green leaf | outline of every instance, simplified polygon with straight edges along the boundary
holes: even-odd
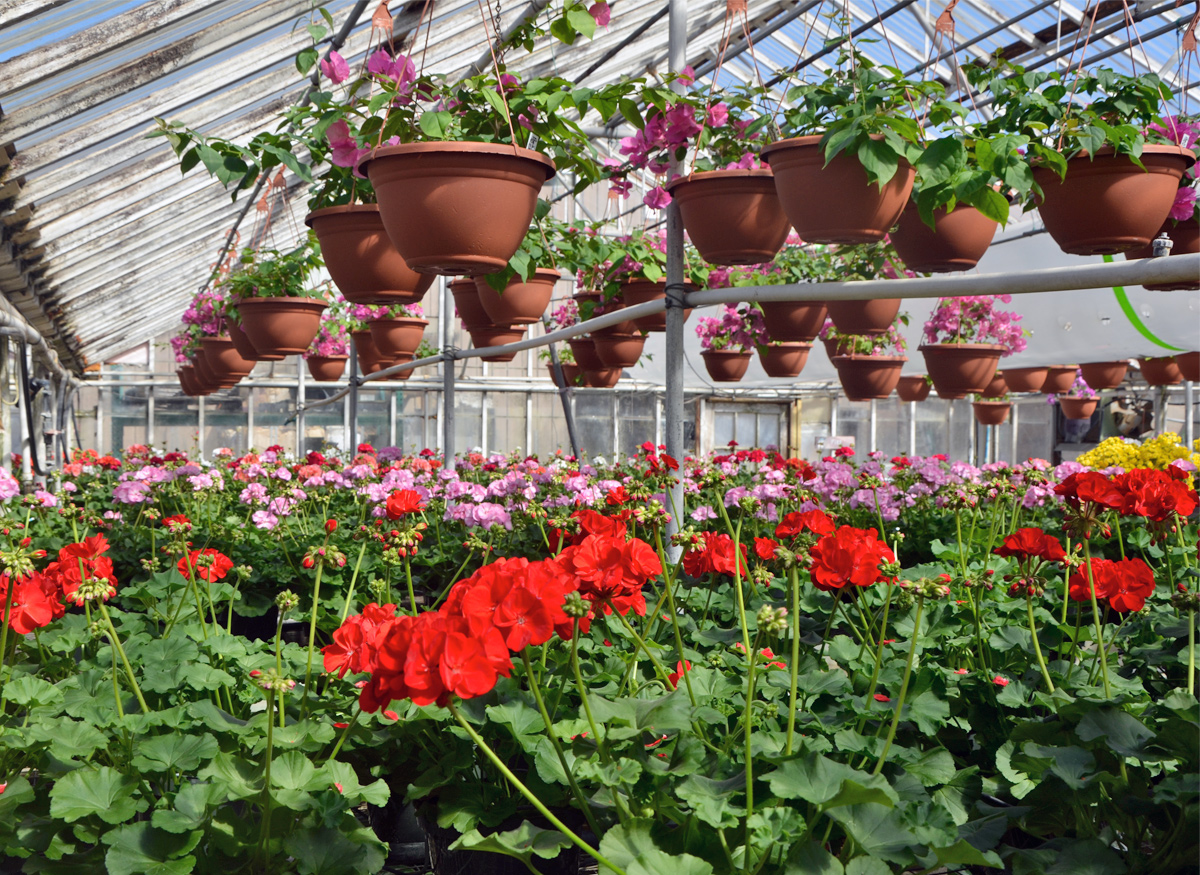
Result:
[[[941,749],[927,752],[915,760],[904,762],[904,768],[907,773],[917,778],[926,787],[942,785],[947,783],[953,779],[956,773],[955,763],[948,751]]]
[[[343,832],[332,828],[299,830],[291,835],[284,841],[284,850],[295,859],[295,864],[300,875],[356,875],[377,872],[383,866],[386,857],[384,848],[371,831],[364,829],[356,831],[349,836]]]
[[[710,863],[688,854],[667,854],[654,843],[650,833],[650,819],[631,819],[627,823],[608,830],[601,840],[599,850],[608,860],[625,870],[628,875],[711,875],[713,868]]]
[[[321,769],[322,781],[314,781],[314,785],[318,787],[327,781],[329,786],[340,785],[340,792],[352,805],[364,801],[377,806],[385,805],[390,796],[390,790],[383,778],[366,785],[360,784],[357,774],[349,763],[338,760],[328,760]]]
[[[716,828],[731,828],[737,825],[740,817],[745,815],[745,808],[731,804],[732,797],[745,788],[745,773],[720,781],[696,774],[691,775],[676,788],[675,794],[689,806],[699,820]]]
[[[1128,871],[1120,856],[1098,839],[1092,838],[1067,842],[1059,850],[1057,859],[1054,864],[1045,870],[1046,875],[1121,875]]]
[[[115,769],[106,766],[96,769],[81,769],[68,773],[57,781],[50,791],[52,816],[73,822],[94,814],[107,823],[116,824],[128,820],[146,807],[146,802],[132,798],[139,782],[131,775],[124,775]]]
[[[102,841],[110,846],[105,856],[106,869],[109,875],[186,875],[192,871],[197,858],[189,853],[203,835],[198,831],[181,844],[179,836],[156,828],[145,821],[122,826],[105,834]]]
[[[209,780],[232,799],[242,799],[261,792],[261,768],[226,752],[221,752],[196,776],[202,780]]]
[[[797,851],[793,851],[785,871],[785,875],[844,875],[844,869],[840,861],[829,853],[825,848],[815,842],[810,842]]]
[[[295,63],[298,71],[304,75],[309,75],[319,58],[319,51],[314,47],[309,47],[302,50],[297,54]]]
[[[569,9],[566,14],[566,18],[573,28],[585,37],[590,39],[594,35],[596,28],[596,22],[592,15],[586,9],[580,6]]]
[[[201,828],[207,819],[208,806],[224,798],[218,789],[213,784],[188,782],[184,784],[174,798],[172,808],[159,808],[153,812],[151,821],[154,826],[172,833],[180,833]]]
[[[8,699],[16,704],[30,707],[53,706],[58,706],[62,704],[64,697],[63,692],[48,682],[32,675],[23,675],[5,685],[5,692]]]
[[[549,30],[550,34],[563,43],[567,45],[572,45],[578,34],[565,17],[555,18],[550,25]]]
[[[882,861],[876,858],[864,856],[852,858],[845,866],[845,875],[891,875],[891,869]]]
[[[970,844],[965,839],[961,839],[953,845],[945,848],[932,848],[940,865],[947,866],[958,866],[962,865],[981,866],[992,868],[1003,868],[1003,863],[997,854],[993,851],[981,852]]]
[[[528,865],[535,862],[534,858],[553,859],[565,848],[573,846],[572,841],[556,829],[547,829],[535,826],[524,819],[517,828],[484,836],[475,828],[464,834],[452,845],[452,849],[462,848],[503,854],[521,860]]]
[[[451,113],[444,111],[426,111],[420,115],[419,126],[424,134],[434,140],[445,140],[453,119]]]
[[[885,141],[868,138],[859,143],[857,154],[858,159],[866,171],[869,182],[877,184],[881,187],[892,179],[898,169],[898,156],[894,149]]]
[[[896,793],[882,776],[868,774],[818,754],[813,754],[802,758],[790,760],[782,764],[779,769],[765,776],[774,794],[786,799],[798,798],[826,808],[872,802],[889,807],[899,801]]]
[[[916,164],[916,169],[924,184],[928,186],[939,185],[948,181],[966,166],[966,150],[962,142],[957,137],[949,136],[934,141],[927,146]]]
[[[910,846],[916,843],[913,835],[903,827],[895,809],[873,804],[860,804],[834,808],[828,811],[828,816],[839,823],[853,838],[861,849],[869,854],[891,862],[908,864],[912,857]]]
[[[1005,226],[1010,214],[1010,204],[1004,196],[990,187],[981,188],[968,202],[974,206],[984,215]]]
[[[1076,734],[1082,741],[1091,741],[1101,737],[1107,741],[1108,747],[1120,756],[1141,759],[1154,757],[1145,750],[1145,743],[1155,735],[1135,718],[1128,714],[1115,708],[1103,708],[1090,712],[1081,720],[1076,728]]]
[[[219,747],[214,737],[208,734],[196,735],[175,733],[155,737],[142,741],[137,748],[137,753],[131,761],[133,766],[142,771],[159,772],[168,772],[176,770],[193,771],[202,763],[214,757],[219,751]]]

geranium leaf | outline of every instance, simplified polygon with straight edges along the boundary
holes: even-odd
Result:
[[[179,836],[156,828],[145,821],[122,826],[105,834],[102,841],[110,846],[105,856],[106,871],[112,875],[186,875],[192,871],[197,858],[187,853],[195,846],[202,834],[199,830],[182,843]]]
[[[206,733],[201,735],[172,734],[154,737],[141,742],[137,749],[137,753],[131,761],[133,766],[143,771],[168,772],[176,770],[193,771],[219,752],[219,747],[214,737]]]
[[[115,824],[128,820],[140,810],[144,810],[146,802],[132,798],[139,782],[134,776],[122,774],[115,769],[106,766],[96,769],[80,769],[70,772],[58,780],[50,791],[52,816],[73,822],[94,814],[107,823]]]

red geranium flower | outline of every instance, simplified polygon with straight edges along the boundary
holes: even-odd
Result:
[[[832,533],[836,527],[834,521],[823,511],[818,508],[803,512],[792,512],[785,515],[777,525],[775,533],[778,538],[795,537],[806,531],[822,536]]]
[[[393,491],[387,500],[385,508],[389,520],[396,520],[406,515],[423,510],[425,506],[418,492],[408,489]]]
[[[779,545],[776,541],[770,538],[760,537],[755,537],[754,540],[756,554],[758,558],[766,562],[775,560],[776,556],[776,550]]]
[[[608,492],[606,496],[606,504],[613,507],[617,507],[623,505],[631,500],[623,486],[617,486]]]
[[[684,674],[691,670],[692,666],[691,662],[686,660],[681,662],[677,662],[676,671],[668,674],[668,681],[674,689]]]
[[[1175,515],[1186,517],[1197,508],[1197,493],[1187,487],[1185,482],[1168,472],[1151,469],[1132,469],[1116,477],[1113,482],[1114,488],[1122,498],[1117,508],[1124,515],[1138,515],[1157,522],[1165,522]]]
[[[849,584],[865,587],[884,579],[880,564],[896,561],[893,552],[885,543],[878,539],[875,529],[863,530],[843,525],[832,533],[821,538],[814,546],[811,552],[812,561],[811,574],[814,585],[825,592],[839,589]]]
[[[1120,506],[1123,499],[1121,494],[1105,475],[1092,471],[1083,471],[1072,474],[1056,486],[1054,491],[1063,497],[1068,503],[1077,508],[1084,504],[1094,504],[1107,508],[1116,508]]]
[[[26,577],[18,578],[14,584],[7,575],[0,576],[0,619],[5,620],[18,635],[26,635],[46,626],[65,613],[65,607],[59,599],[59,590],[54,580],[39,573]],[[8,589],[13,586],[9,611],[6,617],[3,612],[5,602],[9,600]]]
[[[1113,610],[1121,612],[1141,610],[1147,598],[1153,593],[1155,586],[1153,571],[1143,560],[1136,558],[1113,560],[1094,558],[1090,564],[1092,581],[1097,599],[1106,599]],[[1088,563],[1084,562],[1068,579],[1068,596],[1077,601],[1091,601],[1091,589],[1088,584]]]
[[[734,541],[729,535],[712,533],[705,535],[706,548],[701,551],[689,551],[683,555],[683,564],[685,572],[691,576],[699,577],[707,573],[725,574],[731,576],[740,573],[744,578],[747,574],[747,553],[745,544],[739,544],[739,563],[735,567]]]
[[[1038,558],[1051,563],[1066,560],[1066,554],[1062,546],[1057,540],[1040,529],[1031,527],[1019,529],[1005,538],[1002,546],[995,548],[993,552],[1001,557],[1014,557],[1021,561]]]
[[[189,578],[191,569],[201,579],[211,582],[224,579],[228,571],[234,567],[231,559],[218,551],[211,548],[197,551],[191,551],[189,555],[178,560],[177,569],[182,576]]]

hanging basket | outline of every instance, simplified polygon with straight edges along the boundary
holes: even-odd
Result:
[[[844,244],[872,243],[881,240],[896,223],[910,196],[915,176],[913,166],[902,158],[894,177],[882,187],[869,183],[866,171],[856,157],[842,152],[826,163],[821,134],[781,140],[770,144],[762,150],[761,158],[770,164],[780,201],[789,220],[801,238],[808,243]]]
[[[348,360],[347,354],[340,356],[309,356],[306,360],[307,367],[313,379],[319,382],[337,382],[343,374]]]
[[[972,405],[975,418],[981,424],[987,426],[997,426],[1003,424],[1008,418],[1012,406],[1010,402],[1004,401],[985,401],[975,401]]]
[[[480,328],[470,331],[473,345],[476,349],[482,349],[501,346],[520,341],[523,337],[526,330],[524,326],[509,327],[505,326],[497,326],[489,328]],[[482,360],[486,362],[499,363],[510,362],[514,360],[517,353],[513,351],[495,355],[481,356]]]
[[[646,340],[645,336],[635,331],[629,335],[597,335],[593,337],[595,352],[606,368],[615,368],[622,369],[636,366],[641,356]]]
[[[1009,393],[1009,388],[1002,373],[998,371],[981,394],[985,400],[993,400],[1002,398]]]
[[[790,230],[789,222],[778,197],[772,172],[768,168],[720,170],[699,172],[671,181],[666,187],[678,204],[684,228],[704,260],[716,266],[759,264],[772,261],[781,249]]]
[[[1073,365],[1060,365],[1047,367],[1048,373],[1040,391],[1044,394],[1049,395],[1067,394],[1073,386],[1079,366]]]
[[[996,344],[961,343],[924,344],[919,348],[924,357],[928,374],[939,397],[946,399],[959,399],[971,394],[980,394],[986,389],[996,372],[997,364],[1006,347]]]
[[[195,397],[208,394],[206,388],[201,385],[196,376],[194,365],[191,364],[180,367],[177,372],[182,391],[188,396]]]
[[[961,203],[948,213],[943,207],[933,210],[934,228],[930,228],[920,217],[916,204],[910,201],[901,214],[898,225],[889,238],[908,270],[924,273],[954,272],[973,269],[988,249],[999,223],[989,218],[974,207]]]
[[[1183,376],[1175,357],[1164,357],[1162,358],[1139,358],[1142,376],[1150,386],[1156,386],[1175,385],[1183,381]]]
[[[896,388],[900,379],[903,366],[908,360],[906,356],[876,356],[852,354],[835,356],[832,362],[837,370],[842,387],[848,399],[852,401],[861,401],[873,399],[886,399]]]
[[[1090,420],[1099,403],[1099,399],[1091,398],[1085,398],[1060,395],[1057,400],[1065,418],[1072,420]]]
[[[257,351],[254,345],[246,334],[241,325],[226,318],[224,322],[226,334],[230,339],[238,353],[243,359],[256,362],[263,361],[280,361],[287,357],[281,354],[262,354]]]
[[[474,276],[501,271],[520,245],[532,221],[541,187],[556,174],[553,162],[544,154],[515,146],[477,142],[415,142],[377,148],[360,162],[359,170],[367,175],[377,195],[382,221],[394,245],[410,268],[420,273],[454,276]]]
[[[390,360],[402,355],[411,356],[419,346],[425,330],[430,322],[422,318],[402,317],[393,319],[377,319],[369,322],[369,329],[376,348],[382,357]]]
[[[327,307],[327,302],[322,298],[298,297],[265,297],[244,299],[238,305],[244,331],[259,354],[288,356],[303,354],[319,331],[321,314]]]
[[[901,307],[902,299],[892,298],[877,298],[879,299],[844,301],[831,301],[827,303],[828,313],[839,333],[855,335],[881,335],[887,333],[894,323]]]
[[[635,280],[621,284],[620,299],[626,307],[666,298],[666,281],[653,282],[648,280]],[[643,332],[664,332],[666,328],[666,311],[632,320],[637,329]],[[684,309],[685,322],[691,316],[692,308]],[[696,290],[694,285],[687,284],[688,291]]]
[[[908,402],[917,402],[924,401],[929,395],[932,387],[924,375],[902,375],[897,383],[896,392],[901,401]]]
[[[1200,382],[1200,352],[1189,352],[1175,355],[1176,363],[1184,380],[1188,382]]]
[[[1003,377],[1010,391],[1016,393],[1041,392],[1049,372],[1049,367],[1026,367],[1024,368],[1007,368],[1002,371]]]
[[[1117,361],[1081,363],[1080,368],[1084,380],[1090,388],[1097,391],[1115,389],[1123,383],[1128,369],[1128,361],[1124,360]]]
[[[759,346],[757,350],[761,366],[768,376],[774,378],[795,378],[800,374],[806,364],[812,347],[811,343],[793,342]]]
[[[322,258],[334,283],[348,302],[368,305],[388,305],[417,303],[423,298],[433,282],[433,276],[420,274],[411,270],[392,244],[386,233],[377,204],[354,204],[329,207],[313,211],[306,216],[305,223],[314,230],[320,244]]]
[[[580,378],[584,372],[577,364],[560,363],[560,367],[562,368],[563,378],[567,386],[575,386],[580,384]],[[553,363],[546,363],[547,370],[552,381],[556,381],[555,370]]]
[[[380,370],[389,362],[388,358],[382,355],[376,347],[370,330],[351,332],[360,375],[370,375]]]
[[[715,382],[738,382],[743,379],[750,363],[752,353],[724,350],[703,350],[701,354],[708,373]]]
[[[414,360],[414,355],[402,353],[394,357],[392,361],[384,366],[389,367],[402,364],[406,364]],[[406,380],[410,378],[414,372],[411,368],[391,374],[389,379],[396,380]]]
[[[1111,147],[1101,148],[1093,158],[1085,153],[1068,159],[1066,177],[1061,180],[1055,171],[1041,166],[1033,170],[1033,177],[1044,193],[1038,208],[1046,229],[1064,252],[1080,255],[1101,255],[1117,253],[1148,246],[1168,217],[1182,175],[1195,161],[1191,151],[1175,145],[1146,144],[1140,157],[1145,171],[1125,155],[1116,155]]]
[[[577,337],[567,341],[568,345],[572,351],[576,362],[583,371],[599,371],[607,369],[596,353],[593,339],[589,337]]]
[[[256,363],[241,357],[229,337],[203,337],[200,342],[204,351],[205,360],[216,377],[223,383],[231,381],[235,384],[252,371]]]
[[[212,391],[219,389],[230,388],[237,383],[237,378],[231,381],[226,377],[217,374],[209,363],[206,351],[201,347],[196,353],[193,360],[195,371],[203,386]]]
[[[486,277],[478,277],[474,280],[482,309],[493,323],[499,325],[527,325],[539,322],[552,298],[555,284],[561,277],[559,271],[550,269],[538,269],[527,283],[515,276],[509,281],[503,292],[496,291],[488,282]]]
[[[1195,254],[1200,252],[1200,219],[1194,218],[1178,223],[1169,220],[1161,227],[1155,237],[1165,233],[1174,242],[1169,256],[1184,254]],[[1200,289],[1200,277],[1195,280],[1172,283],[1147,284],[1143,287],[1152,291],[1186,291]],[[1129,260],[1153,257],[1153,244],[1125,252],[1125,258]]]
[[[611,369],[601,368],[593,370],[585,370],[583,373],[583,386],[591,388],[612,388],[617,384],[622,375],[622,370],[617,368]]]
[[[455,303],[455,310],[467,333],[477,329],[495,328],[495,324],[487,314],[480,300],[479,291],[474,278],[453,280],[448,284]]]
[[[766,328],[771,340],[786,343],[794,342],[811,343],[820,333],[828,313],[827,305],[823,302],[784,302],[764,301],[759,304],[763,312]]]

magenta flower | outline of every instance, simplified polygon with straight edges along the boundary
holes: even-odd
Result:
[[[321,60],[319,64],[320,71],[335,84],[339,84],[346,80],[350,74],[349,66],[345,59],[336,51],[331,51],[328,59]]]
[[[695,81],[696,76],[695,71],[692,65],[687,65],[679,72],[678,77],[681,82],[686,86],[691,86]]]
[[[718,103],[709,107],[706,116],[706,123],[709,127],[716,128],[724,127],[729,122],[729,113],[728,106],[724,103]]]
[[[589,13],[593,18],[597,26],[606,27],[609,25],[611,17],[611,11],[607,2],[601,0],[589,8]]]
[[[1186,187],[1177,190],[1171,210],[1168,218],[1178,221],[1183,221],[1191,218],[1194,213],[1198,194],[1194,188]]]
[[[648,191],[644,198],[644,204],[651,209],[659,210],[664,208],[672,202],[672,196],[661,186],[656,186]]]

